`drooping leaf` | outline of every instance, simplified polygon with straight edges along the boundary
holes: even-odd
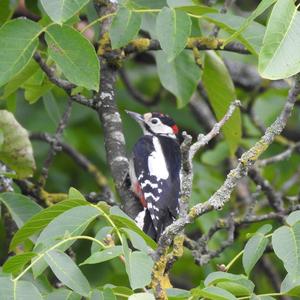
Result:
[[[157,51],[156,56],[157,69],[160,80],[163,86],[169,91],[176,96],[177,100],[177,104],[178,108],[181,108],[188,104],[189,101],[197,86],[197,84],[200,78],[200,69],[198,68],[190,54],[184,51],[177,56],[173,61],[169,62],[165,53],[161,51]]]
[[[10,250],[13,250],[19,244],[23,242],[28,238],[34,234],[38,232],[44,228],[55,218],[59,215],[68,210],[77,206],[88,204],[88,202],[84,200],[77,200],[66,200],[56,204],[41,211],[36,214],[25,223],[14,235],[10,245]]]
[[[35,22],[25,19],[15,19],[4,24],[0,29],[0,38],[1,42],[0,53],[0,87],[6,83],[19,73],[27,64],[30,60],[32,56],[38,45],[38,37],[42,30],[39,24]]]
[[[117,257],[121,255],[123,251],[122,248],[122,246],[114,246],[94,253],[84,261],[81,265],[88,264],[95,264],[110,260]]]
[[[207,51],[206,54],[203,74],[202,81],[209,98],[211,104],[218,120],[222,119],[226,113],[231,102],[236,98],[235,89],[232,80],[228,71],[225,65],[222,60],[215,52],[211,51]],[[230,119],[226,123],[223,127],[222,130],[224,134],[226,142],[228,143],[231,155],[233,155],[237,148],[239,144],[241,137],[241,118],[239,110],[236,110]]]
[[[267,237],[264,235],[268,232],[257,231],[255,235],[251,237],[245,246],[243,255],[242,260],[243,266],[247,275],[249,275],[251,271],[259,259],[260,259],[264,252],[267,246],[269,241]]]
[[[90,291],[90,287],[89,283],[86,278],[81,271],[70,257],[64,253],[57,250],[51,250],[45,255],[45,259],[47,263],[50,267],[53,272],[60,281],[65,285],[79,294],[87,297]]]
[[[121,7],[118,11],[112,22],[109,32],[113,49],[119,48],[126,45],[135,38],[140,28],[141,24],[141,16],[139,13],[135,13],[131,10],[129,10],[125,7]]]
[[[88,0],[52,0],[51,1],[45,0],[41,0],[42,5],[45,10],[47,14],[54,22],[59,23],[63,23],[69,19],[74,15],[85,5],[90,1]]]
[[[297,9],[293,0],[278,0],[273,9],[268,23],[261,51],[259,55],[259,63],[258,70],[262,77],[274,80],[286,78],[292,76],[300,71],[300,54],[297,50],[300,46],[300,41],[299,37],[300,33],[300,13]]]
[[[173,9],[165,7],[160,12],[157,17],[156,29],[158,38],[162,49],[166,53],[168,58],[168,62],[170,62],[185,48],[189,36],[191,31],[191,21],[189,16],[183,11]]]
[[[25,252],[27,253],[22,253],[15,256],[10,257],[4,264],[3,267],[3,271],[7,273],[11,273],[15,274],[20,272],[23,268],[32,258],[36,256],[36,253],[32,252]]]
[[[282,226],[275,231],[272,236],[272,243],[274,251],[277,257],[278,257],[283,261],[286,271],[292,276],[300,276],[300,222],[296,222],[292,227],[286,226]]]
[[[1,193],[0,196],[0,202],[2,202],[7,208],[10,214],[15,222],[19,228],[30,218],[34,215],[41,211],[41,207],[28,197],[25,196],[21,194],[10,192],[6,192],[8,193]]]
[[[224,43],[225,45],[232,41],[240,35],[255,19],[267,10],[270,6],[274,4],[277,0],[262,0],[256,8],[246,20],[245,18],[245,20],[236,32],[224,41]]]
[[[15,171],[18,178],[24,178],[32,176],[33,172],[35,169],[35,164],[32,147],[29,139],[27,131],[18,123],[13,114],[5,110],[0,110],[0,130],[2,131],[4,139],[2,146],[0,150],[0,157],[1,161],[5,163],[8,167]]]
[[[282,282],[280,290],[281,293],[292,296],[299,297],[300,295],[300,276],[298,275],[287,274],[287,275]]]
[[[98,91],[99,87],[100,68],[98,59],[94,47],[86,38],[73,28],[65,25],[61,26],[55,24],[47,28],[46,35],[46,40],[48,47],[49,56],[53,59],[69,81],[79,86],[85,87],[85,88]]]
[[[0,298],[2,299],[13,300],[20,300],[18,299],[27,300],[43,300],[42,296],[38,290],[31,282],[25,281],[23,281],[17,280],[14,285],[13,281],[8,277],[0,277],[0,294],[1,296],[5,296],[5,298]]]
[[[257,22],[252,22],[237,38],[247,49],[255,55],[259,54],[265,32],[265,27]],[[223,14],[204,14],[203,18],[215,24],[221,28],[228,33],[231,34],[235,33],[245,21],[245,19],[241,17],[235,15]]]

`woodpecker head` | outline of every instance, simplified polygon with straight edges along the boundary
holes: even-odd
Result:
[[[179,130],[173,119],[172,119],[167,115],[161,113],[155,112],[152,113],[150,112],[143,115],[136,113],[137,112],[126,111],[133,119],[137,121],[143,130],[144,134],[170,136],[168,137],[176,138],[176,136],[179,132]]]

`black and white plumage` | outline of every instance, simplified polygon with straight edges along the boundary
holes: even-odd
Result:
[[[127,113],[139,123],[143,130],[144,134],[137,142],[134,147],[132,157],[130,161],[130,177],[133,191],[140,201],[143,206],[143,210],[138,214],[135,220],[140,227],[150,236],[157,241],[164,229],[172,223],[178,215],[179,211],[180,178],[181,156],[179,143],[177,139],[178,129],[176,125],[172,119],[164,114],[156,113],[149,113],[142,115],[132,112]]]

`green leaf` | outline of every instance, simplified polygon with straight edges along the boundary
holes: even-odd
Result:
[[[5,110],[0,110],[0,129],[2,132],[4,137],[4,141],[1,148],[0,153],[1,160],[10,168],[15,171],[18,178],[26,178],[32,176],[33,172],[35,169],[35,164],[32,147],[28,135],[27,131],[18,123],[13,114]]]
[[[277,0],[262,0],[256,8],[246,20],[245,18],[245,20],[236,32],[224,41],[224,45],[225,45],[232,41],[240,35],[255,19],[267,10],[270,6],[274,4]]]
[[[3,96],[0,97],[4,99],[6,98],[13,93],[29,78],[38,70],[39,66],[35,61],[31,59],[29,63],[25,66],[23,70],[16,75],[16,76],[12,78],[12,80],[7,83],[4,88],[4,92]]]
[[[8,193],[1,193],[0,196],[0,202],[2,202],[7,208],[15,223],[17,224],[18,228],[20,228],[27,220],[40,211],[41,211],[41,207],[37,204],[31,199],[30,198],[20,194],[11,192],[6,192]]]
[[[95,252],[82,263],[81,264],[81,265],[90,264],[95,264],[110,260],[119,256],[122,254],[123,250],[122,251],[122,246],[114,246],[103,250],[99,252]]]
[[[88,0],[52,0],[51,1],[45,0],[41,0],[42,5],[45,10],[47,14],[54,22],[59,23],[63,23],[69,19],[79,11],[82,10],[80,9],[90,1]]]
[[[290,227],[286,226],[282,226],[275,231],[272,236],[272,243],[275,254],[284,262],[284,266],[288,273],[292,276],[300,276],[300,222],[299,222],[294,224],[294,225]]]
[[[68,194],[68,198],[71,200],[82,200],[87,202],[84,196],[76,189],[72,187],[70,187]]]
[[[45,259],[47,263],[50,267],[53,272],[60,281],[65,285],[79,294],[87,297],[90,291],[90,287],[89,283],[86,278],[80,270],[75,263],[69,256],[64,253],[57,250],[51,250],[45,255]]]
[[[132,295],[127,299],[130,300],[155,300],[155,299],[154,295],[153,295],[149,293],[137,293]]]
[[[0,151],[1,151],[3,143],[4,143],[4,135],[2,130],[0,128]]]
[[[199,296],[205,297],[205,298],[213,300],[237,300],[237,299],[234,295],[227,291],[217,287],[211,286],[210,286],[203,289],[196,289],[196,295]]]
[[[144,240],[139,234],[132,230],[127,228],[122,228],[121,230],[124,232],[131,242],[134,248],[142,251],[143,252],[148,253],[148,248],[147,244]]]
[[[121,296],[126,297],[126,296],[128,297],[132,295],[133,293],[133,291],[127,287],[119,286],[115,286],[117,287],[112,287],[112,290],[115,295],[118,296],[123,297]]]
[[[300,278],[299,274],[298,276],[290,274],[287,274],[287,275],[284,279],[281,285],[280,292],[286,295],[294,296],[299,297],[300,295]]]
[[[204,152],[201,156],[201,159],[203,163],[214,166],[218,166],[228,157],[229,153],[229,148],[227,143],[222,141],[222,142],[217,143],[217,144],[212,150],[208,150]]]
[[[247,49],[255,55],[259,55],[258,54],[262,45],[263,39],[265,32],[265,27],[259,23],[253,22],[237,37],[240,42],[244,44]],[[241,17],[233,15],[226,14],[204,14],[203,18],[215,24],[221,28],[228,33],[231,34],[235,33],[245,21],[245,19]]]
[[[203,5],[199,5],[196,1],[186,0],[185,1],[179,0],[168,0],[167,2],[169,7],[174,8],[185,11],[185,12],[200,16],[201,15],[208,13],[216,13],[219,11],[215,8]]]
[[[259,55],[259,63],[258,70],[262,77],[274,80],[286,78],[292,76],[300,71],[300,53],[298,50],[300,46],[300,41],[299,37],[300,33],[300,13],[295,5],[294,0],[278,0],[272,11],[265,34],[261,51]]]
[[[16,281],[14,285],[13,281],[10,278],[6,277],[0,277],[0,295],[5,297],[0,299],[15,300],[43,300],[42,296],[38,290],[31,282],[25,281]]]
[[[38,232],[44,228],[55,218],[59,215],[68,210],[75,207],[84,205],[89,203],[84,200],[79,200],[73,199],[75,200],[66,200],[56,204],[41,211],[36,214],[25,223],[14,235],[10,245],[10,250],[13,250],[19,244],[23,242],[28,238],[34,234]]]
[[[91,206],[86,205],[84,206],[78,206],[70,209],[61,214],[50,222],[47,226],[41,233],[38,238],[36,242],[35,251],[39,252],[54,245],[61,239],[72,236],[80,235],[87,227],[101,212],[96,208]],[[47,266],[42,258],[40,261],[35,264],[32,269],[35,277],[41,274]],[[58,248],[63,251],[70,247],[76,240],[72,240],[65,243]]]
[[[153,240],[141,230],[133,220],[129,219],[128,220],[128,215],[126,218],[119,215],[110,215],[111,220],[115,223],[118,228],[121,228],[125,227],[130,229],[134,231],[140,236],[144,239],[147,244],[148,245],[153,249],[155,249],[157,245],[156,244],[154,240]]]
[[[135,252],[130,252],[129,257],[129,267],[130,273],[128,274],[129,276],[130,284],[133,290],[140,288],[143,288],[149,284],[150,284],[151,280],[151,274],[153,266],[153,262],[151,258],[145,253],[144,252],[134,251]]]
[[[60,288],[54,291],[47,295],[47,296],[46,300],[81,300],[82,298],[81,296],[77,294],[70,290]]]
[[[291,226],[292,226],[299,221],[300,221],[300,210],[299,210],[292,212],[286,219],[286,223],[290,225]]]
[[[187,105],[196,89],[198,81],[200,80],[200,70],[195,63],[193,59],[187,51],[184,51],[176,57],[173,61],[169,62],[165,53],[161,51],[156,51],[156,57],[157,69],[160,80],[163,86],[169,91],[176,96],[177,100],[177,107],[181,108]]]
[[[126,45],[135,38],[140,28],[141,24],[141,15],[130,10],[122,6],[118,11],[112,22],[109,32],[110,37],[112,45],[112,49],[119,48]]]
[[[65,25],[61,26],[57,25],[48,26],[46,33],[46,40],[48,47],[49,56],[54,60],[69,81],[79,86],[85,87],[85,88],[98,91],[99,88],[100,68],[99,62],[93,45],[83,36],[77,30]]]
[[[165,7],[159,13],[157,17],[156,28],[157,35],[162,49],[167,55],[168,58],[168,62],[172,61],[178,54],[182,52],[185,47],[187,43],[188,38],[191,32],[191,21],[189,16],[183,11],[172,9]]]
[[[35,22],[29,20],[21,19],[15,19],[4,24],[0,29],[0,38],[1,42],[0,53],[0,86],[4,85],[20,72],[28,63],[33,55],[38,45],[38,37],[41,32],[41,28],[39,24]]]
[[[254,288],[254,284],[248,279],[245,276],[241,275],[237,275],[225,272],[221,272],[219,271],[217,272],[213,272],[209,274],[206,278],[204,282],[205,286],[217,285],[219,287],[228,291],[237,296],[248,295],[249,295],[253,292]]]
[[[166,288],[167,296],[172,299],[187,299],[191,296],[190,291],[184,290],[185,289],[173,288]]]
[[[262,295],[263,296],[257,295],[255,295],[253,294],[250,299],[251,300],[276,300],[274,297]]]
[[[32,258],[36,256],[36,253],[32,252],[27,252],[14,256],[10,257],[4,264],[3,267],[3,271],[7,273],[11,273],[15,274],[20,272],[23,268]]]
[[[269,240],[269,239],[265,237],[265,232],[258,231],[255,235],[251,237],[245,246],[243,255],[242,260],[243,266],[248,277],[250,273],[257,262],[260,259],[264,252],[268,244]],[[262,227],[266,228],[265,226]],[[260,229],[263,230],[265,229]]]
[[[231,102],[236,98],[235,89],[232,80],[228,71],[223,61],[215,52],[211,51],[207,51],[206,54],[203,74],[202,81],[209,98],[211,104],[218,120],[222,119],[226,113]],[[231,155],[235,155],[234,154],[239,144],[241,137],[241,118],[239,110],[236,110],[230,119],[225,124],[222,129],[227,143],[228,143]]]

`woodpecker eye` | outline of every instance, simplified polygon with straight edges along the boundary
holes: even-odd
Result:
[[[154,119],[151,119],[151,123],[154,124],[156,124],[160,121],[156,118],[152,118]]]

